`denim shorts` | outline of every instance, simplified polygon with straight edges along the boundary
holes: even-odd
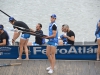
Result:
[[[21,37],[21,39],[25,39],[25,40],[30,38],[30,34],[22,34]]]
[[[48,45],[53,46],[57,47],[56,46],[59,44],[52,41],[48,41],[47,44]]]
[[[96,38],[99,39],[100,39],[100,34],[96,34]]]

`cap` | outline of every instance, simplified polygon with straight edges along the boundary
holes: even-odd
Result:
[[[0,24],[0,29],[3,30],[3,26],[1,25]]]
[[[12,17],[9,17],[9,21],[11,21],[16,20]]]
[[[56,18],[56,15],[54,14],[52,14],[51,17]]]

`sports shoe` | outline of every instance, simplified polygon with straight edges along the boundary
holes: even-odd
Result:
[[[21,58],[17,58],[17,60],[21,60]]]
[[[53,72],[53,70],[51,69],[47,72],[50,74],[54,73]]]
[[[51,67],[47,67],[46,69],[47,71],[51,69]]]
[[[99,61],[100,59],[98,58],[100,58],[98,53],[97,55],[97,59],[95,60]]]
[[[97,59],[98,62],[100,59],[98,58]]]

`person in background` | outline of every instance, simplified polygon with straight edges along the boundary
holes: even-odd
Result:
[[[0,46],[4,46],[9,45],[9,37],[8,33],[4,30],[4,27],[1,23],[0,26]]]
[[[55,58],[56,49],[58,44],[58,32],[56,22],[55,24],[56,19],[56,15],[54,14],[52,14],[50,18],[51,18],[51,23],[49,25],[49,36],[45,36],[44,38],[49,39],[48,43],[47,44],[46,50],[46,54],[49,60],[50,64],[50,66],[45,69],[48,70],[48,73],[51,74],[53,73],[56,59]]]
[[[27,46],[28,45],[29,46],[33,45],[34,46],[38,46],[44,44],[45,44],[45,39],[37,36],[35,36],[35,42],[28,42]],[[39,22],[36,26],[36,31],[37,31],[41,34],[43,35],[43,31],[41,30],[42,26],[41,22],[40,24]],[[35,32],[34,29],[33,32]]]
[[[71,30],[70,29],[68,25],[67,24],[63,24],[65,25],[64,28],[64,32],[66,32],[66,35],[62,35],[67,39],[67,44],[74,45],[75,37],[75,33]]]
[[[27,48],[27,44],[30,37],[30,34],[26,34],[26,33],[22,32],[21,38],[20,38],[20,44],[19,43],[20,51],[19,51],[19,57],[17,59],[22,59],[23,47],[25,49],[25,53],[26,53],[26,60],[28,60],[29,59],[29,56],[28,56],[28,48]],[[9,18],[9,21],[13,26],[17,30],[20,30],[17,27],[22,27],[26,29],[30,29],[27,24],[24,23],[24,22],[20,21],[17,21],[12,17]],[[19,36],[20,35],[20,32],[18,32],[16,31],[14,32],[13,39],[12,39],[12,43],[14,43],[15,41]],[[18,26],[16,27],[16,26]]]
[[[64,30],[64,26],[66,25],[62,25],[62,30],[61,28],[62,32],[64,32],[64,34],[63,34],[59,37],[59,41],[58,44],[61,45],[66,45],[67,43],[67,37],[66,39],[63,35],[66,35],[66,31],[65,33]]]
[[[96,26],[95,36],[96,36],[98,46],[97,53],[97,59],[95,60],[99,61],[100,59],[100,20],[99,20]]]

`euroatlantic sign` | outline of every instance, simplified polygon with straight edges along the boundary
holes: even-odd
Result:
[[[96,59],[97,45],[88,45],[86,46],[58,46],[56,52],[56,59],[60,59],[73,60],[95,60]],[[5,47],[0,47],[0,59],[16,59],[18,56],[19,51],[19,47],[17,46],[9,46]],[[47,59],[46,54],[46,46],[30,46],[28,47],[29,51],[29,55],[30,59]],[[25,52],[23,52],[23,56],[21,57],[25,58]]]

